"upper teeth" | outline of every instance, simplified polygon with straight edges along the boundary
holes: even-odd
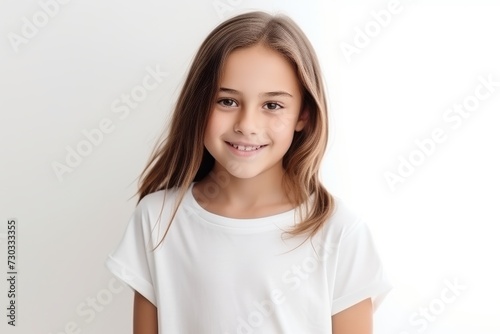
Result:
[[[237,149],[241,151],[250,151],[259,149],[262,146],[246,146],[233,144],[231,143],[232,146]]]

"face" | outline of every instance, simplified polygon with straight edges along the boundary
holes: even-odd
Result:
[[[230,54],[224,66],[220,83],[220,89],[210,115],[205,133],[204,142],[206,148],[216,160],[215,168],[223,168],[235,177],[245,179],[253,178],[266,173],[282,173],[282,158],[289,149],[295,131],[301,131],[305,125],[305,114],[300,111],[302,98],[300,84],[292,66],[281,54],[262,45],[257,45],[246,48],[238,49]]]

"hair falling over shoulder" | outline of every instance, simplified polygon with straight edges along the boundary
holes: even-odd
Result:
[[[294,67],[303,90],[302,112],[308,112],[308,122],[303,130],[295,133],[291,146],[283,158],[283,166],[285,173],[283,185],[291,200],[296,206],[305,203],[306,212],[300,212],[301,221],[289,234],[293,236],[306,233],[310,236],[314,235],[333,212],[334,199],[319,180],[319,167],[326,149],[328,134],[327,108],[323,80],[316,54],[308,39],[295,22],[285,15],[273,15],[258,11],[238,15],[219,24],[206,38],[200,47],[194,59],[176,103],[166,136],[158,142],[139,180],[139,201],[150,193],[175,187],[179,189],[179,197],[169,223],[171,223],[181,201],[191,184],[204,178],[214,166],[214,158],[204,149],[204,132],[215,100],[224,63],[232,51],[260,43],[282,54]],[[158,245],[163,241],[168,229]]]

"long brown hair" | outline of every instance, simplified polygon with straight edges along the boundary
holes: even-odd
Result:
[[[327,108],[323,80],[318,61],[313,48],[308,39],[295,22],[285,15],[273,15],[258,11],[238,15],[219,24],[206,38],[197,52],[179,96],[165,138],[158,142],[139,180],[139,201],[150,193],[171,188],[179,188],[179,194],[166,231],[158,245],[163,241],[183,197],[192,183],[200,180],[209,174],[214,164],[214,159],[204,147],[204,135],[207,122],[219,89],[221,73],[226,60],[232,51],[260,43],[278,52],[291,62],[295,69],[303,90],[302,110],[307,109],[308,116],[307,124],[303,130],[295,133],[291,146],[283,158],[283,166],[285,173],[283,185],[292,202],[297,206],[304,203],[306,208],[305,213],[301,212],[301,223],[288,233],[294,236],[304,233],[314,235],[333,212],[334,201],[332,196],[319,181],[319,167],[327,146],[328,132]]]

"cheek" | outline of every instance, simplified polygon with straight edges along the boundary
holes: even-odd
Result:
[[[294,132],[292,128],[292,131],[288,132],[287,135],[286,140],[285,138],[286,144],[286,150],[287,152],[292,143],[294,135]]]
[[[290,144],[293,138],[295,130],[296,119],[292,116],[286,116],[282,117],[278,117],[272,120],[269,124],[269,128],[271,135],[275,138],[280,140],[281,142]]]
[[[209,118],[206,126],[204,138],[205,141],[212,137],[214,135],[214,131],[216,131],[216,127],[215,124],[217,124],[216,120],[215,120],[213,115],[209,117]]]
[[[204,140],[205,146],[210,145],[222,135],[224,127],[224,119],[221,117],[217,117],[216,113],[215,115],[211,115],[207,123],[206,130],[205,128]]]

